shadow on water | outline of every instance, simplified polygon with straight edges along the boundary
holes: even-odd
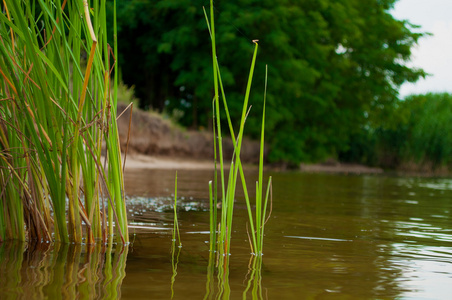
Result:
[[[121,287],[125,274],[125,269],[128,250],[128,246],[114,245],[99,245],[93,246],[55,243],[51,244],[36,243],[32,244],[17,242],[0,243],[0,280],[1,284],[0,299],[117,299],[121,298]]]

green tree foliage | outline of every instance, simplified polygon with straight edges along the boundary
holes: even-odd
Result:
[[[350,139],[368,124],[377,122],[397,101],[397,89],[403,82],[416,80],[426,74],[421,70],[406,67],[404,63],[410,58],[411,48],[423,34],[413,32],[414,26],[405,21],[394,20],[389,11],[397,0],[299,0],[293,1],[245,0],[215,1],[217,13],[217,36],[218,56],[232,116],[239,116],[253,47],[252,40],[259,39],[260,50],[250,102],[253,108],[247,121],[248,135],[258,136],[265,66],[269,65],[269,87],[267,97],[267,121],[266,126],[271,160],[295,163],[321,159],[349,149]],[[212,99],[209,39],[202,8],[208,1],[168,0],[161,1],[139,0],[117,0],[118,8],[120,64],[124,81],[135,86],[142,107],[148,107],[162,111],[177,109],[184,112],[181,122],[189,127],[208,126]]]
[[[431,93],[423,95],[413,95],[408,97],[399,103],[397,108],[389,117],[389,121],[387,126],[378,128],[375,135],[377,139],[377,142],[381,163],[393,167],[397,167],[400,163],[414,162],[420,165],[427,164],[434,168],[452,163],[452,95],[444,93],[437,94]]]

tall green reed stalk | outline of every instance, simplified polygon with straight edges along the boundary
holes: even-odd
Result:
[[[128,243],[127,219],[124,198],[123,177],[116,119],[117,70],[114,59],[117,52],[116,39],[113,51],[107,43],[106,0],[79,0],[75,1],[49,0],[28,1],[24,0],[2,0],[3,4],[0,16],[0,196],[0,240],[13,239],[31,239],[79,243],[83,241],[91,244],[98,240],[107,241],[115,232],[119,242]],[[110,88],[112,77],[114,89],[111,96]]]
[[[266,196],[262,194],[264,185],[263,176],[264,142],[265,114],[265,100],[266,96],[264,96],[264,107],[262,121],[259,166],[259,178],[256,184],[256,192],[255,213],[253,217],[251,201],[249,196],[240,155],[242,144],[246,118],[249,112],[250,108],[248,104],[254,71],[258,48],[257,40],[253,41],[255,47],[253,55],[244,99],[239,127],[238,135],[235,134],[229,112],[218,63],[217,58],[213,1],[211,0],[210,5],[210,20],[205,10],[204,11],[210,34],[212,46],[214,93],[213,105],[214,133],[215,137],[214,142],[215,158],[215,162],[219,161],[220,182],[218,183],[216,166],[215,169],[215,177],[213,184],[209,183],[210,202],[211,214],[211,251],[218,251],[219,255],[225,257],[224,262],[227,266],[228,257],[230,253],[230,246],[232,227],[234,202],[237,183],[239,176],[242,184],[249,217],[251,230],[250,237],[251,253],[262,256],[264,230],[265,220],[271,187],[271,176],[268,182]],[[222,102],[230,133],[234,146],[234,154],[232,160],[228,177],[226,180],[222,144],[222,133],[220,113],[220,90]],[[217,189],[219,183],[221,190],[221,201],[222,205],[219,223],[218,236],[215,228],[217,220],[216,212],[217,194]]]

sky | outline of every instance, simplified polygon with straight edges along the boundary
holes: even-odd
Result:
[[[430,92],[447,92],[452,93],[452,0],[399,0],[391,12],[396,19],[403,20],[407,20],[411,23],[417,25],[421,25],[421,30],[432,33],[434,36],[425,37],[421,38],[418,45],[412,50],[412,60],[407,64],[411,67],[418,67],[423,69],[431,75],[424,79],[420,79],[415,84],[407,83],[401,86],[400,93],[402,98],[410,94],[418,94]]]

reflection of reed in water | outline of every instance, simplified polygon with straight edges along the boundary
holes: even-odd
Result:
[[[243,293],[242,299],[246,299],[249,292],[251,295],[251,299],[264,299],[268,299],[268,295],[265,295],[265,298],[263,297],[262,288],[262,256],[251,256],[249,266],[249,271],[247,275],[248,279],[247,280],[247,286]],[[251,293],[250,291],[251,288]]]
[[[174,285],[177,274],[177,268],[179,260],[179,256],[181,251],[182,246],[177,215],[177,173],[176,171],[175,180],[175,184],[174,203],[173,210],[174,214],[172,238],[172,245],[171,249],[172,257],[172,270],[173,274],[171,278],[171,299],[173,299],[174,295]],[[179,242],[177,256],[176,255],[176,235]]]
[[[121,295],[121,287],[125,274],[125,269],[128,250],[128,246],[118,245],[113,248],[113,244],[92,246],[71,244],[30,244],[18,242],[11,242],[0,245],[0,299],[118,299]]]
[[[231,290],[229,282],[229,258],[217,260],[215,253],[210,252],[207,272],[206,291],[204,298],[204,300],[211,299],[231,299]],[[247,299],[249,295],[251,299],[267,299],[267,296],[264,297],[262,290],[262,256],[256,256],[252,255],[250,259],[249,270],[245,277],[244,283],[245,288],[242,294],[242,299]]]

